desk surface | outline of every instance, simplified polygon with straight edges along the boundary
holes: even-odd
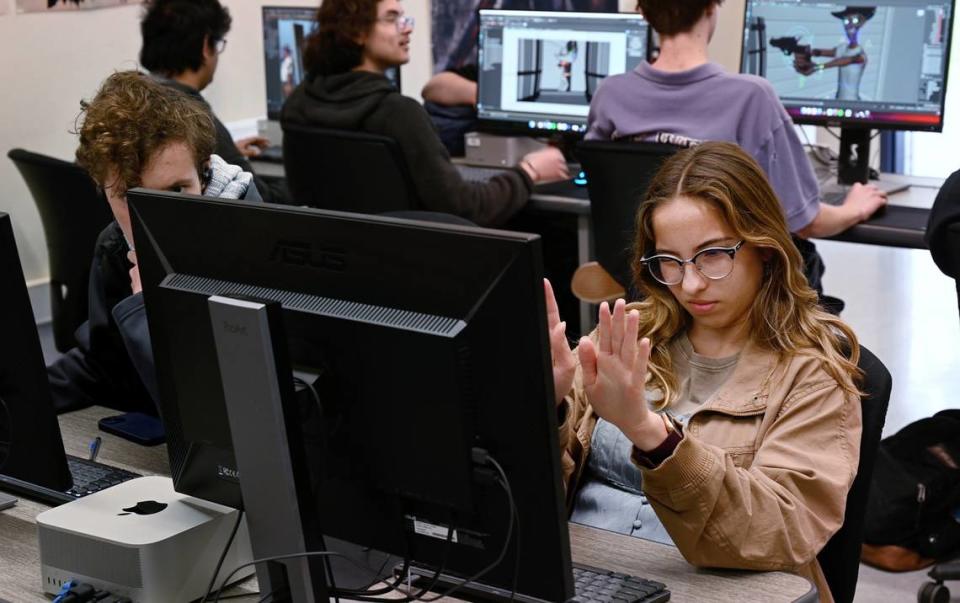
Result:
[[[699,570],[686,563],[675,548],[626,536],[570,523],[571,544],[574,561],[621,571],[664,582],[672,592],[672,601],[722,602],[737,601],[793,601],[811,597],[811,585],[806,579],[785,573],[765,573]],[[49,602],[40,589],[40,572],[35,517],[47,506],[21,498],[16,506],[0,513],[0,597],[19,602]],[[99,460],[144,474],[169,474],[165,446],[146,448],[98,431],[97,420],[114,412],[101,408],[92,408],[62,416],[59,420],[67,453],[83,455],[88,441],[98,434],[104,439]],[[256,583],[251,581],[244,584],[248,588]]]
[[[863,223],[855,226],[840,234],[829,238],[837,240],[887,246],[927,249],[923,240],[930,208],[943,179],[913,177],[893,174],[882,174],[883,181],[912,185],[906,190],[892,194],[889,198],[890,204],[886,209]],[[590,216],[590,202],[586,187],[574,185],[571,181],[537,186],[530,200],[531,209],[538,211],[567,213],[586,217]],[[284,165],[253,160],[253,165],[258,174],[274,177],[283,177]]]

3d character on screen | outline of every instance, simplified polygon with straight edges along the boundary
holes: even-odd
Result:
[[[572,70],[573,64],[576,60],[578,51],[578,43],[572,39],[566,43],[556,54],[558,65],[562,71],[562,76],[565,82],[565,91],[571,91],[572,81]]]
[[[861,100],[860,85],[868,60],[866,52],[859,40],[860,30],[875,14],[877,8],[865,6],[847,6],[844,10],[830,13],[842,21],[846,42],[834,48],[814,48],[804,52],[794,52],[794,66],[798,73],[807,76],[831,68],[838,68],[838,84],[836,100]],[[811,57],[827,57],[832,59],[825,62],[814,62]]]
[[[293,91],[296,85],[294,78],[294,61],[290,46],[284,46],[282,50],[282,59],[280,65],[280,79],[284,98],[288,97]]]

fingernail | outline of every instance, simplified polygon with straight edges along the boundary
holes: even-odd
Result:
[[[562,330],[565,331],[566,327],[566,322],[564,321],[560,323]]]

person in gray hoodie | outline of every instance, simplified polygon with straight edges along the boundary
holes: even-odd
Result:
[[[406,16],[399,0],[324,0],[318,11],[318,26],[307,42],[304,57],[308,75],[287,100],[282,110],[281,123],[372,133],[389,137],[397,141],[411,175],[416,192],[425,210],[452,213],[484,226],[502,226],[528,201],[534,183],[569,178],[562,152],[552,147],[526,155],[516,167],[483,183],[465,181],[453,165],[426,112],[419,103],[400,94],[384,75],[385,69],[408,63],[410,38],[414,23],[413,18]]]

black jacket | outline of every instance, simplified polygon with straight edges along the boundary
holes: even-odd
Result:
[[[265,203],[291,204],[291,198],[284,181],[273,179],[266,180],[257,176],[248,160],[237,148],[229,131],[226,127],[216,116],[210,106],[197,90],[177,81],[154,75],[154,79],[160,83],[180,91],[202,102],[209,110],[215,126],[216,134],[216,147],[214,152],[230,164],[238,166],[254,175],[254,184]]]
[[[949,226],[960,221],[960,171],[956,171],[949,177],[941,188],[932,207],[925,235],[925,240],[930,250],[933,259],[942,272],[960,282],[960,249],[952,249],[949,233]]]
[[[441,142],[427,113],[417,102],[400,94],[384,76],[368,72],[354,71],[328,76],[310,74],[285,101],[280,123],[364,132],[390,137],[397,141],[411,173],[413,184],[425,210],[452,213],[484,226],[503,224],[526,203],[532,190],[532,181],[521,169],[508,170],[484,183],[466,182],[451,162],[448,152]]]
[[[47,368],[55,409],[60,413],[96,404],[127,411],[134,410],[156,414],[156,380],[142,294],[132,295],[129,271],[132,267],[126,256],[128,248],[118,225],[114,221],[100,233],[95,248],[88,289],[89,319],[79,327],[76,333],[77,345]]]
[[[128,247],[118,223],[113,222],[100,233],[95,247],[88,288],[88,320],[76,330],[77,347],[70,350],[47,368],[53,401],[58,414],[96,404],[124,411],[136,411],[158,414],[159,396],[152,349],[142,292],[133,295],[129,272],[133,265],[127,259]],[[243,198],[249,201],[262,201],[259,191],[251,184]]]

